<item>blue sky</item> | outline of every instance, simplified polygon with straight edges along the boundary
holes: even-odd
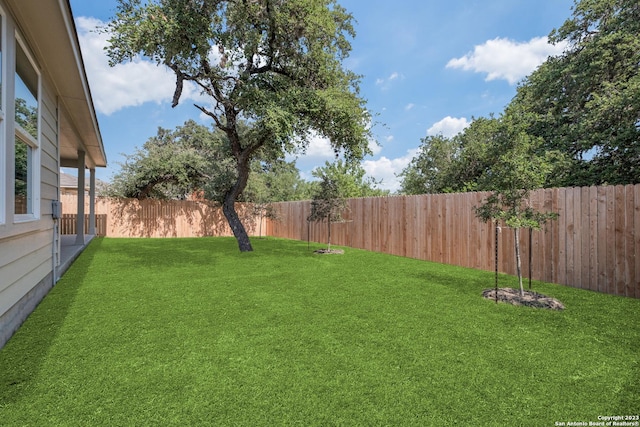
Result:
[[[369,175],[382,182],[381,188],[395,190],[399,187],[396,175],[408,164],[425,136],[441,133],[450,136],[460,131],[475,118],[500,113],[515,94],[517,83],[549,56],[561,53],[563,47],[548,45],[546,36],[570,17],[573,0],[395,0],[339,0],[340,4],[354,15],[357,35],[352,41],[352,53],[343,65],[362,76],[361,93],[367,101],[367,108],[376,116],[372,132],[379,146],[371,145],[375,155],[366,158],[363,165]],[[115,14],[116,0],[71,0],[83,56],[109,164],[108,168],[96,170],[98,179],[109,181],[124,160],[123,154],[130,154],[158,131],[158,127],[173,129],[191,118],[207,126],[212,123],[192,105],[199,96],[195,91],[186,91],[179,107],[171,108],[175,79],[170,71],[140,59],[110,69],[103,49],[109,36],[93,31],[96,26],[107,22]],[[304,178],[310,179],[312,169],[334,159],[327,141],[317,139],[296,162]]]

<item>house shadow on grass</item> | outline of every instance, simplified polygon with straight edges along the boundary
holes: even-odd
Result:
[[[3,406],[19,401],[23,394],[34,386],[34,382],[38,380],[42,364],[46,358],[50,348],[64,324],[71,307],[89,269],[95,254],[100,248],[103,239],[95,238],[64,275],[62,280],[54,287],[50,291],[26,320],[0,351],[0,414]]]

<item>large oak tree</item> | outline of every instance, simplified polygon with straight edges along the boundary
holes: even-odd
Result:
[[[132,60],[141,55],[170,68],[177,75],[172,105],[179,104],[185,82],[192,82],[210,99],[210,105],[195,105],[199,110],[211,117],[216,126],[226,134],[237,175],[235,183],[224,195],[223,211],[242,251],[252,251],[251,243],[234,205],[246,187],[250,172],[251,159],[262,149],[277,157],[306,148],[313,131],[329,139],[336,152],[343,150],[346,159],[360,159],[368,150],[368,133],[369,117],[359,93],[359,77],[341,65],[351,49],[349,39],[355,35],[350,14],[334,0],[149,0],[119,0],[116,15],[105,29],[111,33],[110,44],[107,50],[112,65]],[[243,120],[250,122],[250,131],[242,134],[237,126]]]
[[[636,0],[577,0],[571,16],[561,27],[550,34],[550,40],[555,43],[565,42],[569,45],[562,55],[550,58],[528,77],[519,88],[517,95],[506,109],[510,114],[517,115],[528,125],[527,132],[531,135],[543,138],[545,150],[561,150],[571,161],[568,168],[558,168],[554,173],[555,181],[552,185],[575,186],[640,183],[640,3]]]

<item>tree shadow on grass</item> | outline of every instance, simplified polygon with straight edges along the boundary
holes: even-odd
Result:
[[[452,291],[466,293],[475,292],[475,288],[486,287],[487,283],[491,284],[493,279],[488,273],[482,271],[447,265],[436,263],[429,263],[425,268],[413,273],[413,276],[418,278],[429,284],[435,284],[451,288]],[[500,279],[505,279],[503,274]]]
[[[203,266],[211,267],[217,263],[220,256],[225,256],[230,253],[238,252],[236,239],[232,237],[216,237],[214,238],[178,238],[170,239],[152,238],[112,239],[117,244],[108,244],[102,247],[101,251],[104,255],[113,259],[112,269],[123,270],[129,270],[137,272],[142,269],[160,271],[177,267],[188,267],[199,268]]]
[[[0,353],[0,414],[4,405],[17,402],[38,380],[40,369],[46,357],[60,330],[63,326],[77,294],[91,265],[94,256],[102,244],[102,238],[95,238],[67,271],[61,280],[50,291],[2,349]]]

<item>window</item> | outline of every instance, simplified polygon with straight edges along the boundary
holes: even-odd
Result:
[[[14,214],[33,214],[33,174],[32,170],[33,166],[33,150],[31,146],[17,135],[15,141],[15,207]]]
[[[15,165],[15,183],[14,187],[15,201],[14,212],[17,220],[31,219],[38,216],[39,195],[38,191],[39,173],[39,74],[18,39],[16,45],[15,96],[15,138],[14,143]]]

